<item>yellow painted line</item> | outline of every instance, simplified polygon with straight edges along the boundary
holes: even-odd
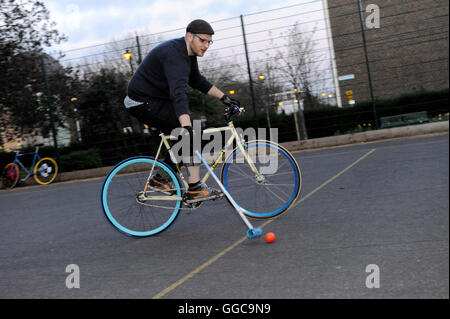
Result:
[[[216,255],[188,274],[154,296],[153,295],[152,299],[159,299],[176,288],[181,285],[188,280],[226,254],[246,240],[248,236],[245,236],[240,239]],[[373,149],[348,166],[343,170],[325,182],[309,193],[293,206],[294,207],[298,205],[305,200],[324,187],[330,183],[364,159],[375,151],[375,149]],[[261,229],[278,218],[280,215],[267,221],[258,227]]]
[[[370,151],[348,166],[343,170],[325,182],[309,193],[295,204],[292,208],[297,206],[305,200],[321,189],[327,185],[346,172],[353,167],[358,163],[367,157],[375,151],[375,149],[371,149]]]
[[[163,296],[182,284],[186,281],[191,278],[196,274],[204,269],[210,265],[237,246],[247,239],[247,236],[244,236],[233,244],[212,258],[210,259],[199,267],[176,282],[159,293],[153,297],[151,298],[154,299],[159,299]]]

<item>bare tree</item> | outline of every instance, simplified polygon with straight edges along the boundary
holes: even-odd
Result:
[[[160,34],[159,36],[148,34],[150,35],[141,36],[131,33],[129,33],[121,39],[115,39],[106,45],[105,50],[106,52],[104,56],[104,67],[117,69],[126,74],[128,73],[131,75],[135,72],[141,62],[152,49],[165,40]],[[126,52],[130,53],[129,59],[124,56],[125,51]]]
[[[266,115],[267,124],[269,128],[271,127],[270,118],[271,113],[275,112],[277,106],[277,102],[276,93],[283,91],[283,86],[277,73],[278,73],[277,60],[272,58],[267,58],[264,62],[257,65],[253,68],[256,72],[257,78],[255,87],[256,97],[257,102],[262,108]]]
[[[46,126],[46,112],[40,112],[36,98],[36,94],[44,91],[44,87],[41,60],[42,56],[47,62],[53,59],[43,53],[43,48],[62,42],[67,38],[58,32],[55,23],[50,20],[50,13],[42,2],[33,0],[0,0],[0,72],[1,76],[0,81],[0,132],[7,126],[11,126],[22,131],[30,131],[37,127]],[[56,70],[62,71],[61,67]],[[55,89],[52,93],[57,94]]]
[[[312,90],[313,83],[317,82],[320,77],[319,71],[320,57],[313,51],[317,43],[313,40],[316,30],[316,28],[308,32],[302,32],[297,22],[289,31],[288,42],[288,49],[284,51],[278,51],[277,58],[283,66],[278,70],[284,75],[291,86],[291,89],[295,89],[298,109],[297,112],[300,118],[298,122],[294,112],[294,117],[296,124],[299,128],[298,139],[308,139],[303,112],[301,108],[300,100],[309,101]]]

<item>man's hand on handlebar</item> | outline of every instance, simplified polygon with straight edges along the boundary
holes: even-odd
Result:
[[[242,107],[240,107],[240,102],[237,100],[229,97],[228,95],[224,94],[224,96],[219,100],[225,105],[224,114],[225,118],[227,122],[231,119],[232,116],[243,113],[246,110]]]
[[[222,98],[220,100],[223,104],[229,107],[234,105],[239,107],[240,106],[240,102],[237,100],[229,97],[228,95],[224,94]]]

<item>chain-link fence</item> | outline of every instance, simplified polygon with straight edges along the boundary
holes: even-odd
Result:
[[[437,120],[448,119],[448,1],[440,0],[365,1],[341,0],[332,1],[312,0],[281,8],[210,22],[215,30],[214,41],[204,57],[198,59],[201,72],[221,90],[241,101],[247,108],[246,114],[237,124],[243,127],[267,127],[278,128],[278,138],[280,142],[355,132],[386,127],[384,118],[395,115],[423,112],[416,123]],[[151,146],[156,137],[151,128],[144,127],[126,113],[122,106],[128,80],[149,51],[163,41],[184,36],[185,27],[165,32],[133,35],[128,38],[98,45],[68,50],[59,59],[47,56],[44,60],[49,86],[49,110],[54,113],[58,147],[72,145],[68,150],[100,149],[103,164],[110,164],[126,156],[152,152]],[[191,107],[195,116],[203,119],[207,126],[223,125],[220,104],[207,97],[200,97],[194,92],[190,92]],[[66,70],[68,88],[64,91],[53,87],[62,69]],[[206,105],[213,105],[218,112],[202,117],[202,108]],[[415,122],[397,120],[397,126]],[[50,137],[45,143],[55,144]]]

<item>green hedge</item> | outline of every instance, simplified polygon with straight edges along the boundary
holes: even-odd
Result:
[[[357,104],[352,107],[348,106],[340,108],[333,106],[304,111],[305,123],[308,134],[308,138],[316,138],[373,129],[376,127],[374,119],[373,106],[371,101],[366,101]],[[449,90],[431,92],[419,92],[412,94],[403,95],[394,99],[376,100],[376,106],[377,120],[382,117],[414,112],[427,111],[429,118],[438,117],[439,114],[444,114],[449,112]],[[296,140],[295,126],[293,115],[279,114],[281,115],[271,115],[271,126],[278,129],[278,141],[282,142]],[[254,118],[247,118],[236,121],[236,125],[244,129],[248,127],[254,127]],[[259,120],[260,127],[267,127],[265,116],[260,115]]]
[[[60,158],[60,166],[62,171],[70,171],[87,169],[94,168],[102,166],[102,161],[99,149],[89,149],[87,150],[81,150],[72,152],[66,155],[62,155]]]

